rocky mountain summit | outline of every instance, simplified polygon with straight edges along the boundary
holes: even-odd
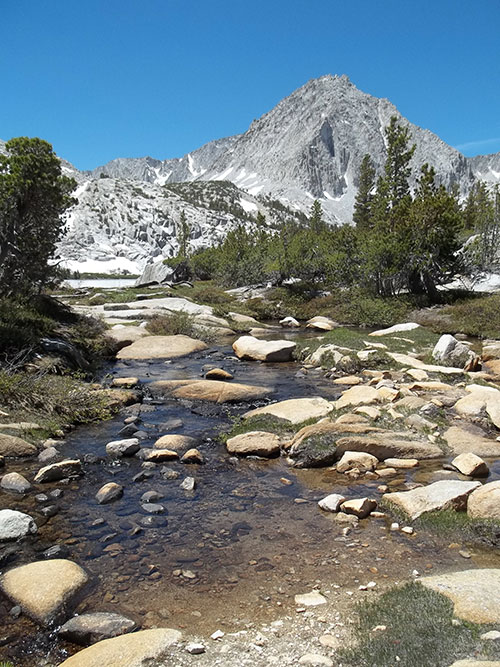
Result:
[[[63,171],[77,180],[79,186],[75,194],[79,202],[68,214],[69,233],[59,249],[72,268],[96,271],[96,261],[103,271],[122,269],[137,271],[151,258],[168,257],[177,252],[177,231],[183,210],[192,228],[191,249],[211,244],[223,238],[237,223],[250,224],[260,210],[270,225],[278,223],[281,204],[300,215],[308,212],[314,199],[320,200],[326,219],[334,224],[351,221],[360,165],[365,154],[370,154],[378,173],[382,171],[386,156],[385,129],[393,115],[409,128],[416,146],[413,177],[414,183],[421,165],[426,162],[435,168],[439,181],[448,187],[457,186],[462,196],[466,196],[475,178],[492,183],[500,183],[500,154],[467,158],[428,130],[417,127],[404,118],[390,101],[374,97],[361,91],[345,76],[326,75],[308,82],[250,125],[246,133],[212,141],[180,158],[158,160],[151,157],[116,159],[89,172],[80,172],[63,160]],[[224,194],[216,197],[221,205],[207,204],[203,183],[211,190],[217,189],[213,182],[227,182],[219,187]],[[172,191],[169,187],[177,183],[185,183],[181,190]]]

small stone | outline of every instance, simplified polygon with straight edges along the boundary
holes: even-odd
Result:
[[[500,639],[500,631],[493,630],[480,635],[480,639],[482,640],[491,641],[499,641]]]
[[[39,463],[46,464],[50,461],[54,460],[61,456],[60,452],[54,447],[49,447],[44,449],[39,453],[38,458]]]
[[[401,529],[401,532],[408,535],[412,535],[414,532],[414,528],[410,526],[406,526]]]
[[[318,505],[322,510],[330,512],[338,512],[341,504],[346,501],[345,497],[339,494],[331,494],[318,501]]]
[[[390,527],[390,530],[394,532],[399,531],[400,528],[399,523],[395,522],[393,522]]]
[[[469,551],[463,550],[459,550],[459,555],[465,559],[469,559],[473,556],[472,555]]]
[[[219,368],[213,368],[206,373],[204,377],[209,380],[230,381],[235,377],[231,373]]]
[[[347,501],[342,504],[341,509],[343,513],[352,514],[361,519],[366,517],[377,507],[377,503],[374,499],[366,498],[361,498]]]
[[[190,463],[197,464],[204,464],[204,458],[200,451],[196,448],[192,448],[185,452],[181,459],[181,463],[192,464]]]
[[[220,630],[216,630],[211,636],[211,639],[216,641],[217,640],[221,640],[225,635],[225,633]]]
[[[467,453],[463,453],[454,458],[451,463],[459,472],[466,476],[481,477],[486,477],[489,473],[489,467],[483,459],[473,453],[469,452]]]
[[[308,607],[321,605],[327,603],[326,598],[318,592],[314,591],[310,593],[302,594],[295,595],[295,604],[299,606],[303,606]]]
[[[159,492],[152,490],[144,493],[141,497],[141,502],[144,503],[151,503],[160,500],[163,496]]]
[[[111,384],[112,387],[127,388],[132,388],[136,386],[139,382],[138,377],[121,377],[119,378],[114,378]]]
[[[11,472],[3,476],[0,483],[0,487],[5,490],[10,491],[16,493],[24,494],[30,491],[32,487],[30,483],[25,477],[20,474],[16,472]]]
[[[181,574],[184,578],[192,580],[197,578],[197,576],[193,571],[189,570],[182,569],[181,572]]]
[[[150,514],[159,514],[164,512],[165,510],[164,506],[160,504],[154,503],[143,503],[141,506],[144,511]]]
[[[190,643],[186,645],[186,651],[191,654],[194,655],[199,655],[205,653],[206,649],[204,645],[200,643],[190,642]]]
[[[110,456],[115,458],[130,457],[137,453],[140,449],[139,440],[136,438],[129,438],[120,440],[112,441],[106,444],[106,453]]]
[[[32,517],[19,511],[7,509],[0,510],[0,542],[11,540],[15,540],[30,534],[35,534],[37,531],[36,523]]]
[[[123,493],[123,487],[117,483],[111,482],[101,487],[98,491],[96,495],[96,499],[99,504],[106,504],[118,499],[122,497]]]
[[[179,457],[178,453],[171,450],[165,449],[154,449],[150,450],[143,450],[146,462],[151,462],[156,463],[178,459]]]
[[[180,487],[181,488],[186,491],[193,491],[195,487],[195,479],[192,477],[186,477],[181,484]]]

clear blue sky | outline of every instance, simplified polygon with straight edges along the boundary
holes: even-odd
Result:
[[[23,135],[39,136],[51,142],[58,154],[82,169],[94,168],[113,158],[149,155],[160,158],[181,156],[212,139],[245,131],[251,122],[308,80],[326,74],[346,74],[360,90],[390,99],[409,120],[438,134],[443,140],[470,155],[500,152],[500,0],[252,0],[44,0],[0,0],[2,35],[0,41],[0,139]]]

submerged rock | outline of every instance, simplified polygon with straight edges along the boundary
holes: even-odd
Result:
[[[43,625],[48,625],[61,615],[87,581],[88,577],[84,570],[74,562],[62,559],[53,559],[30,563],[13,569],[4,574],[0,579],[0,588],[7,597],[20,606],[25,613]]]
[[[59,628],[58,635],[62,638],[74,643],[85,646],[102,640],[111,638],[131,632],[137,627],[136,622],[117,613],[103,612],[97,612],[78,615],[72,618]]]

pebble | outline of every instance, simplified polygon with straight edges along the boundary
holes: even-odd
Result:
[[[186,651],[191,654],[194,655],[199,655],[205,653],[206,649],[204,645],[200,643],[190,642],[192,643],[187,644],[186,647]]]
[[[221,640],[225,635],[225,633],[220,630],[217,630],[210,636],[212,640]]]
[[[491,640],[496,641],[500,640],[500,632],[496,630],[493,630],[480,635],[480,639],[489,641]]]
[[[405,534],[410,535],[414,534],[414,528],[410,526],[406,526],[401,529],[401,532]]]
[[[193,491],[195,487],[196,483],[194,478],[192,477],[186,477],[183,481],[180,486],[180,488],[186,491]]]

